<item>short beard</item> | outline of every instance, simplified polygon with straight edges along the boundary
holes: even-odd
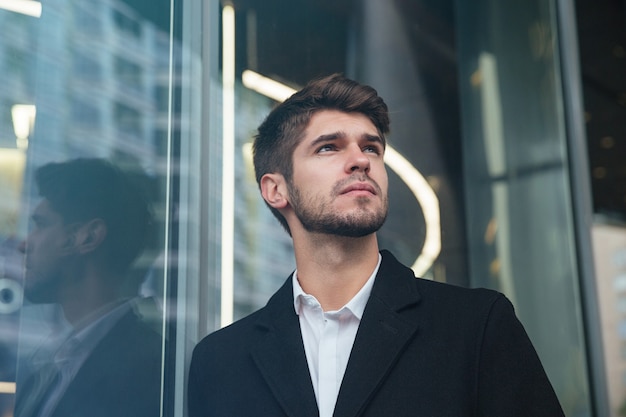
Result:
[[[385,196],[381,209],[374,213],[372,213],[364,208],[357,214],[340,215],[331,211],[325,202],[316,201],[312,198],[305,200],[299,189],[288,182],[288,187],[291,198],[291,205],[297,218],[298,218],[305,230],[309,232],[355,238],[366,236],[378,231],[386,220],[388,204],[387,199]],[[367,204],[363,198],[363,205]]]

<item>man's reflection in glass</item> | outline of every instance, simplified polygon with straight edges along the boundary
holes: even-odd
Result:
[[[32,215],[32,229],[20,248],[25,255],[24,292],[26,299],[35,304],[58,304],[67,324],[64,331],[53,334],[28,358],[28,375],[18,377],[15,417],[122,416],[158,416],[160,404],[161,336],[142,319],[136,296],[138,283],[129,286],[128,277],[131,266],[147,244],[153,222],[148,202],[131,178],[108,162],[98,159],[78,159],[66,162],[47,164],[36,171],[35,178],[41,198]]]

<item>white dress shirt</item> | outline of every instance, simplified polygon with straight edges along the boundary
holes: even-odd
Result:
[[[318,406],[320,417],[332,417],[340,387],[357,331],[375,279],[382,258],[379,253],[378,263],[368,280],[354,297],[344,306],[340,310],[324,312],[319,302],[315,297],[304,292],[297,279],[297,270],[293,275],[294,308],[299,317],[300,327],[309,370]]]

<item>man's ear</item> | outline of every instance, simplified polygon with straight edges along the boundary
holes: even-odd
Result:
[[[260,187],[262,196],[267,203],[267,204],[276,209],[284,209],[289,203],[287,197],[287,189],[286,182],[282,174],[274,173],[269,173],[264,175],[263,175],[260,181]]]
[[[101,218],[96,218],[79,225],[74,231],[74,248],[77,254],[84,254],[92,252],[100,246],[106,237],[107,233],[107,228],[105,223]]]

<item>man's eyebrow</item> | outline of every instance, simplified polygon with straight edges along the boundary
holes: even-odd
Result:
[[[379,142],[383,147],[385,143],[383,140],[379,135],[363,134],[363,138],[370,142]]]
[[[310,143],[310,147],[314,147],[320,144],[335,140],[339,138],[345,137],[345,133],[341,131],[321,135],[316,138]]]

